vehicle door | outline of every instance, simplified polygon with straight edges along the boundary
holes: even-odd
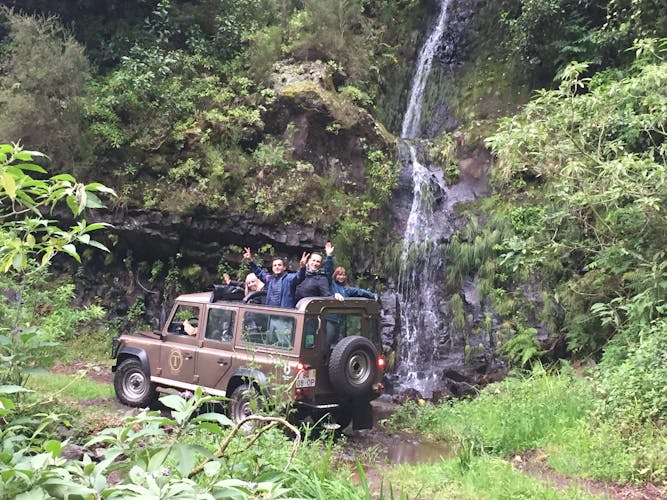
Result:
[[[227,386],[230,369],[232,365],[233,339],[238,312],[235,308],[211,306],[207,310],[206,324],[202,346],[198,351],[196,372],[199,377],[199,384],[209,389],[210,393],[223,396]]]
[[[194,304],[176,303],[163,333],[165,339],[160,350],[160,362],[161,372],[158,377],[183,383],[185,388],[197,382],[195,370],[196,353],[201,336],[199,326],[202,322],[202,306]]]

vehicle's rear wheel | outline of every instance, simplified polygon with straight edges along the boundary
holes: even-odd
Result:
[[[149,375],[144,371],[140,362],[135,358],[128,358],[121,362],[116,371],[114,377],[114,386],[117,397],[123,403],[130,406],[140,407],[149,406],[155,402],[157,395],[155,387],[150,381]]]
[[[352,416],[347,413],[341,413],[339,412],[333,415],[333,419],[336,424],[339,425],[339,430],[341,431],[348,427],[352,420]]]
[[[359,397],[370,395],[373,383],[377,374],[377,351],[375,347],[368,339],[358,336],[351,336],[341,340],[332,351],[329,362],[329,375],[330,381],[336,392],[342,396]]]
[[[263,400],[261,396],[254,386],[246,384],[242,384],[233,391],[230,399],[228,411],[229,417],[235,425],[249,416],[258,414],[263,406]],[[250,432],[257,427],[257,423],[249,422],[243,425],[242,430],[246,432]]]

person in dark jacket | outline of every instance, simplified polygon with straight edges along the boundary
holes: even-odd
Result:
[[[279,257],[275,257],[272,262],[272,273],[270,273],[258,265],[254,262],[250,248],[246,247],[244,250],[243,258],[247,260],[253,273],[266,285],[266,305],[287,308],[293,308],[295,304],[294,295],[298,273],[290,273],[286,271],[285,259]],[[301,259],[301,267],[304,268],[309,255],[304,252]]]
[[[295,294],[295,301],[297,304],[299,300],[305,297],[328,297],[332,296],[329,276],[321,269],[322,263],[322,255],[318,252],[312,252],[309,256],[306,266],[301,268],[298,274],[297,283]],[[332,259],[328,255],[326,259]]]

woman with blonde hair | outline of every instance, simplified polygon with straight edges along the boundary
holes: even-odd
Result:
[[[251,272],[252,273],[247,274],[244,281],[240,281],[232,280],[228,273],[223,273],[223,279],[226,285],[240,287],[244,287],[244,296],[248,296],[250,293],[262,291],[266,285],[260,280],[259,280],[256,274]]]
[[[260,291],[264,288],[265,284],[261,281],[258,278],[254,273],[249,273],[245,279],[245,296],[252,292],[256,292]]]

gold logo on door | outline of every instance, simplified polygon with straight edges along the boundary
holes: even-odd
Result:
[[[182,353],[178,350],[174,350],[170,352],[169,363],[172,372],[176,373],[180,372],[183,364],[183,360]]]

